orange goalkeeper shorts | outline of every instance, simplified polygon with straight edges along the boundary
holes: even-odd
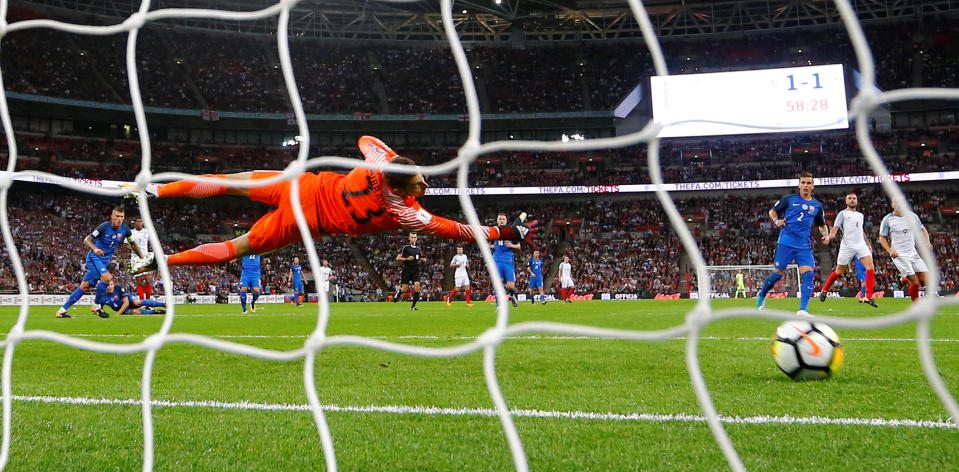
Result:
[[[248,234],[252,252],[256,254],[265,254],[302,241],[301,235],[296,222],[290,199],[290,190],[291,182],[286,180],[272,185],[251,188],[249,196],[252,200],[278,206],[279,207],[260,218],[252,227]],[[311,234],[316,237],[322,233],[317,203],[319,194],[326,185],[327,176],[308,172],[298,177],[301,206]],[[278,171],[258,171],[253,173],[252,179],[256,180],[269,178],[283,173]]]

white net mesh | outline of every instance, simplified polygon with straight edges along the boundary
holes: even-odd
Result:
[[[715,409],[700,368],[698,349],[700,331],[712,321],[732,317],[793,318],[792,313],[741,308],[716,311],[711,307],[708,283],[698,286],[699,301],[681,325],[659,331],[628,331],[558,323],[528,322],[509,325],[509,304],[499,303],[497,322],[474,342],[451,348],[427,348],[352,336],[326,336],[330,305],[322,293],[316,328],[299,350],[277,351],[190,334],[169,334],[176,312],[170,305],[160,330],[139,344],[118,344],[94,342],[48,331],[25,330],[29,307],[27,283],[8,220],[7,197],[14,177],[23,174],[43,175],[70,189],[118,197],[122,191],[91,188],[38,172],[15,173],[18,152],[5,95],[0,93],[0,112],[9,152],[7,172],[0,177],[0,224],[22,299],[17,321],[3,342],[4,352],[2,379],[3,407],[3,435],[0,468],[6,466],[10,453],[12,406],[12,363],[17,344],[27,339],[42,339],[85,350],[120,354],[146,352],[142,374],[143,470],[152,470],[154,462],[154,436],[151,393],[152,372],[157,352],[166,344],[180,342],[271,360],[304,359],[303,379],[328,470],[338,469],[332,438],[315,385],[314,368],[317,352],[327,346],[348,344],[419,356],[440,357],[460,356],[483,350],[485,378],[518,471],[528,471],[527,459],[513,417],[499,386],[495,362],[497,348],[506,337],[524,333],[541,332],[632,340],[660,340],[686,335],[686,361],[692,384],[707,422],[731,469],[746,470]],[[150,182],[184,179],[210,183],[224,183],[181,173],[151,174],[151,146],[135,61],[138,32],[147,22],[170,18],[212,18],[237,21],[256,20],[278,15],[277,44],[284,81],[292,103],[299,134],[303,138],[297,158],[280,177],[253,182],[228,182],[231,187],[254,187],[290,179],[293,206],[303,241],[312,241],[299,201],[298,174],[320,166],[376,168],[351,158],[325,157],[308,159],[309,131],[292,69],[288,38],[290,12],[297,0],[284,0],[262,10],[242,12],[201,9],[150,9],[151,1],[147,0],[124,23],[108,26],[88,26],[48,20],[30,20],[6,24],[7,0],[0,1],[0,37],[12,31],[34,28],[51,28],[77,34],[104,35],[128,32],[126,54],[128,80],[142,152],[142,171],[135,182],[140,190],[138,202],[153,248],[161,247],[143,190]],[[456,171],[460,202],[470,224],[477,230],[480,223],[467,189],[468,166],[480,155],[501,151],[563,151],[604,149],[647,143],[651,182],[663,184],[657,135],[663,124],[651,122],[639,132],[614,138],[567,142],[507,141],[480,143],[481,120],[477,95],[467,59],[456,32],[452,15],[452,0],[442,0],[443,23],[462,82],[468,107],[469,133],[456,159],[423,170],[433,174]],[[883,190],[902,208],[908,205],[870,140],[868,116],[879,105],[918,99],[959,99],[959,89],[905,89],[882,93],[875,88],[874,61],[852,6],[845,0],[835,2],[855,50],[864,85],[850,105],[850,116],[855,122],[857,139],[872,170],[883,179]],[[921,301],[897,314],[866,319],[822,317],[821,321],[838,328],[876,328],[917,321],[917,345],[925,376],[954,421],[959,417],[959,406],[945,386],[933,360],[930,339],[930,321],[939,305],[958,302],[958,298],[938,299],[931,289]],[[695,266],[697,280],[709,280],[709,272],[696,243],[668,194],[660,188],[656,194]],[[665,59],[641,0],[628,0],[653,58],[656,75],[668,75]],[[495,263],[482,235],[477,242],[488,271],[493,272]],[[159,268],[166,297],[172,300],[170,271],[164,262]],[[311,268],[320,267],[314,244],[305,244]],[[927,286],[938,287],[939,275],[936,264],[931,264]],[[504,286],[493,276],[494,289],[498,298],[505,299]],[[920,252],[925,260],[936,261],[930,249],[921,245]]]

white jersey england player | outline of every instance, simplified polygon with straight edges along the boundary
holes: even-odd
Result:
[[[910,296],[914,301],[918,299],[919,288],[926,283],[925,275],[929,268],[916,249],[917,239],[909,220],[911,220],[923,235],[922,243],[931,248],[928,232],[915,213],[906,213],[899,210],[893,201],[892,206],[894,211],[884,217],[880,226],[879,241],[883,248],[889,253],[902,276],[908,279]]]
[[[321,263],[322,264],[318,271],[319,275],[318,284],[318,290],[321,292],[328,292],[330,285],[330,279],[334,277],[332,273],[332,269],[328,266],[328,261],[324,259]]]
[[[467,273],[468,259],[466,255],[460,252],[452,257],[451,265],[455,265],[456,268],[454,273],[455,287],[459,288],[467,286],[470,284],[469,278]]]
[[[861,261],[866,271],[866,303],[877,308],[876,302],[872,299],[875,280],[875,274],[871,250],[863,229],[865,221],[864,215],[857,210],[858,198],[855,193],[849,192],[845,198],[846,208],[838,213],[834,224],[828,235],[828,240],[834,239],[841,228],[843,234],[837,259],[837,266],[827,279],[821,288],[820,301],[825,301],[827,297],[827,292],[835,280],[846,271],[849,263],[855,258]]]
[[[456,253],[451,260],[450,267],[455,267],[454,278],[455,283],[453,289],[447,297],[447,305],[451,305],[452,301],[458,290],[463,290],[465,294],[467,306],[472,306],[471,302],[470,281],[467,273],[468,259],[464,252],[463,246],[456,246]]]
[[[559,265],[561,293],[564,303],[571,303],[569,297],[573,293],[575,285],[571,273],[572,269],[569,256],[564,256],[564,261]]]
[[[134,227],[131,231],[132,237],[134,242],[143,254],[148,258],[150,257],[151,251],[149,251],[149,232],[143,228],[141,218],[137,216]],[[131,252],[131,258],[134,262],[142,260],[135,253]]]
[[[135,267],[144,263],[153,257],[150,247],[148,231],[144,229],[142,217],[138,216],[134,220],[134,227],[131,231],[131,235],[133,242],[144,256],[141,259],[135,252],[131,252],[129,267]],[[152,280],[148,273],[135,276],[136,288],[137,294],[141,300],[146,300],[152,298]]]

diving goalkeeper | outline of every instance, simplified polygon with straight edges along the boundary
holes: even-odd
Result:
[[[422,207],[416,199],[424,195],[428,185],[421,173],[408,174],[361,168],[356,168],[346,174],[332,172],[306,173],[298,177],[302,209],[313,237],[342,234],[355,235],[401,229],[459,241],[474,241],[474,230],[468,225],[433,215]],[[219,195],[233,195],[242,196],[278,207],[259,219],[246,234],[225,242],[206,244],[168,256],[168,265],[205,265],[216,264],[250,254],[265,254],[301,241],[290,200],[290,181],[254,188],[230,188],[225,185],[200,183],[181,180],[151,188],[150,193],[161,198],[177,197],[204,198]],[[400,156],[377,138],[365,136],[359,139],[358,145],[367,162],[378,164],[391,163],[414,166],[413,160]],[[487,240],[532,240],[536,232],[536,221],[525,224],[516,220],[512,225],[481,228]],[[277,171],[257,171],[229,175],[219,174],[205,176],[228,180],[253,180],[271,178],[281,173]],[[136,274],[156,270],[156,258],[149,258],[142,263],[131,267],[129,272]]]

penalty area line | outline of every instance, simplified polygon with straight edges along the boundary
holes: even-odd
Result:
[[[881,418],[848,418],[776,416],[761,415],[744,417],[719,415],[721,420],[725,424],[748,425],[780,424],[785,425],[824,425],[890,427],[905,427],[925,429],[948,429],[959,430],[959,425],[948,421],[940,420],[889,419]],[[623,414],[576,411],[550,411],[530,409],[514,409],[509,412],[515,417],[550,419],[563,419],[626,422],[705,422],[706,418],[702,415],[634,413]],[[325,412],[378,413],[408,415],[497,417],[497,411],[486,408],[448,408],[424,406],[405,406],[401,405],[383,406],[372,405],[364,406],[345,406],[329,404],[322,407]],[[232,410],[309,412],[310,406],[303,404],[275,404],[254,402],[180,401],[152,400],[151,405],[155,407],[182,408],[210,408]],[[91,406],[109,405],[124,406],[142,406],[139,399],[119,399],[13,395],[12,399],[18,402]]]

